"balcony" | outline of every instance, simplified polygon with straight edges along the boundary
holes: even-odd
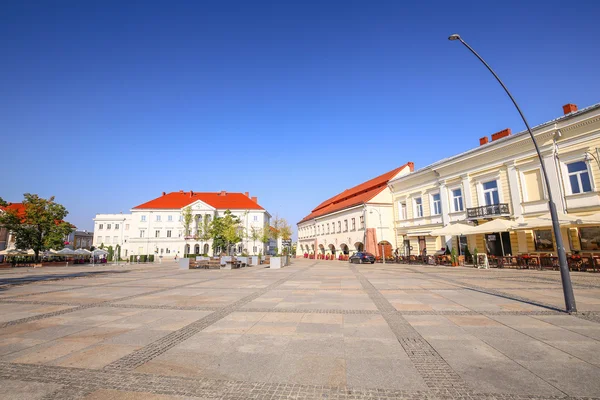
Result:
[[[490,218],[492,217],[510,215],[509,207],[507,203],[501,203],[499,204],[489,205],[471,208],[467,208],[467,219],[473,219]]]

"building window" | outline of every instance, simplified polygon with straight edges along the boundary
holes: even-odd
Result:
[[[146,217],[147,216],[143,215],[141,217],[141,222],[145,222],[146,221]]]
[[[320,226],[317,226],[317,234],[320,235]]]
[[[106,236],[105,241],[106,244],[110,244],[110,236]]]
[[[398,202],[398,215],[400,220],[406,220],[407,218],[407,210],[406,203],[404,203]]]
[[[183,221],[183,217],[181,214],[179,217],[179,221]]]
[[[328,222],[327,227],[327,232],[329,235],[330,231],[330,225]]]
[[[107,230],[110,230],[111,228],[111,224],[107,224]]]
[[[102,238],[103,238],[102,236],[98,236],[96,240],[97,245],[98,243],[102,244]]]
[[[495,205],[500,203],[499,198],[498,188],[497,181],[493,179],[493,181],[486,182],[482,184],[483,192],[484,199],[485,205]]]
[[[542,200],[543,196],[543,189],[540,169],[536,170],[526,171],[522,173],[523,178],[524,194],[524,201],[537,201]]]
[[[581,250],[586,251],[591,251],[600,250],[600,227],[585,227],[579,228],[579,235],[581,246]]]
[[[338,221],[338,233],[341,232],[341,221]]]
[[[346,220],[348,219],[344,220],[344,232],[347,232],[348,230],[348,220]]]
[[[587,164],[583,161],[576,161],[567,165],[568,176],[571,188],[571,193],[575,194],[587,192],[592,192],[590,176]]]
[[[172,215],[168,215],[168,222],[171,222],[172,220]]]
[[[143,238],[145,237],[145,230],[140,230],[140,236],[138,237]]]
[[[159,238],[160,236],[160,230],[156,230],[155,233],[155,238]]]
[[[364,229],[364,216],[360,216],[360,229]]]
[[[182,230],[179,230],[178,233],[178,237],[181,237],[182,235]]]
[[[355,231],[356,229],[355,218],[352,218],[351,221],[351,227],[352,231]]]
[[[253,253],[256,254],[257,250],[257,246],[253,246]]]
[[[167,230],[166,233],[166,237],[169,238],[171,237],[171,230]]]
[[[118,244],[119,240],[118,242],[118,236],[114,236],[113,239],[113,243]]]
[[[414,204],[415,214],[417,218],[422,217],[423,217],[423,211],[422,198],[419,197],[414,199]]]
[[[553,251],[554,248],[552,230],[534,230],[534,239],[535,247],[536,251]]]
[[[252,217],[254,218],[253,219],[254,221],[258,221],[258,216],[256,215]]]
[[[434,215],[440,215],[441,213],[441,202],[440,193],[437,193],[432,195],[432,204],[433,210],[432,208],[433,214]]]
[[[125,224],[125,230],[129,230],[129,224]]]
[[[103,228],[103,224],[99,224],[99,230],[102,230]]]
[[[156,222],[160,222],[161,220],[161,216],[160,215],[156,215]]]
[[[459,212],[464,211],[462,192],[462,188],[459,188],[451,190],[453,203],[453,211],[455,212]]]
[[[118,230],[119,228],[119,224],[115,224],[115,229]]]
[[[170,249],[168,248],[166,248],[165,252],[166,254],[170,254]]]

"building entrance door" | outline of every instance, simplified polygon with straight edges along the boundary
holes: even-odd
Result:
[[[512,254],[512,252],[510,240],[510,236],[508,232],[503,232],[499,233],[485,234],[486,244],[486,250],[489,255],[500,256]],[[504,255],[503,252],[503,247],[504,249]]]
[[[426,240],[424,236],[420,236],[418,237],[419,247],[419,255],[426,255]]]

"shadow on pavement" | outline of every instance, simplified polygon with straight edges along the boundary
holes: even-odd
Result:
[[[105,271],[101,271],[79,272],[60,274],[34,275],[22,277],[8,278],[0,278],[0,285],[5,285],[9,287],[0,287],[0,291],[5,290],[12,285],[18,285],[43,281],[57,280],[73,278],[99,276],[109,274],[114,274],[118,273],[121,274],[131,272],[128,270],[109,270]]]

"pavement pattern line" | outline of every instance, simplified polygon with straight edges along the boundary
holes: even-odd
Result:
[[[186,340],[234,312],[239,311],[241,307],[247,304],[274,289],[298,275],[310,269],[315,264],[313,264],[305,269],[301,269],[289,275],[282,278],[271,284],[220,309],[160,338],[144,347],[133,352],[105,366],[104,369],[109,370],[128,371],[136,368],[164,353],[178,344]]]
[[[206,378],[166,376],[124,371],[92,370],[54,366],[0,362],[0,379],[6,379],[27,382],[56,383],[63,385],[63,387],[46,396],[46,400],[77,400],[94,391],[101,389],[108,389],[125,392],[150,393],[171,396],[185,396],[189,398],[232,400],[252,399],[259,400],[307,400],[311,399],[346,400],[474,400],[600,400],[596,397],[584,397],[547,396],[488,393],[481,393],[466,389],[452,388],[435,388],[425,391],[415,391],[354,387],[336,387],[315,385],[249,382],[230,380],[219,380]]]
[[[443,358],[410,324],[395,308],[355,266],[351,264],[350,268],[353,272],[373,302],[380,311],[394,334],[428,387],[440,389],[454,389],[467,390],[469,387],[459,374],[455,372]]]
[[[79,311],[85,309],[107,306],[117,302],[125,301],[140,297],[151,295],[171,290],[185,287],[198,284],[198,283],[205,282],[208,280],[204,279],[202,280],[175,286],[167,287],[151,291],[128,296],[120,298],[103,301],[82,305],[76,305],[70,308],[56,311],[23,318],[10,321],[0,324],[0,329],[11,326],[30,322]],[[223,279],[227,276],[217,277],[209,280],[214,280]]]

